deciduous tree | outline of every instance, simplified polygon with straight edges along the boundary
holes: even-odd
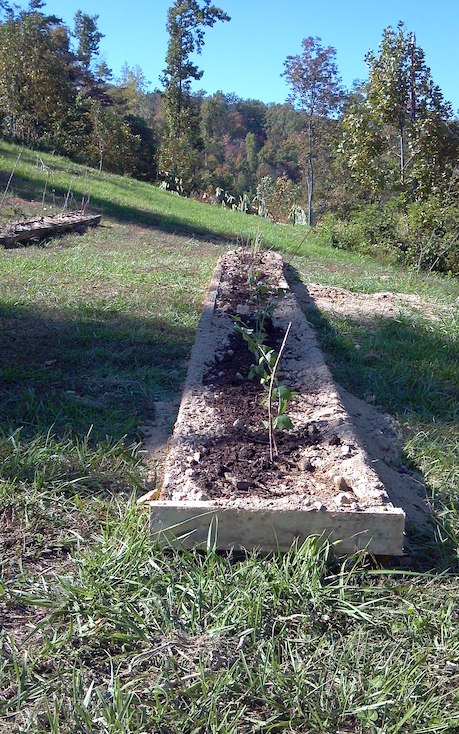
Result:
[[[126,114],[141,116],[144,108],[144,100],[149,83],[146,78],[140,66],[129,67],[126,61],[121,70],[120,76],[110,91],[110,95],[118,107]]]
[[[30,10],[22,11],[17,15],[12,12],[8,14],[6,21],[0,25],[0,109],[3,114],[4,129],[7,135],[30,143],[38,140],[51,131],[53,126],[73,103],[75,98],[74,79],[74,59],[69,47],[69,36],[67,30],[60,20],[54,16],[46,16],[38,11],[42,4],[37,0],[33,0]]]
[[[291,104],[300,108],[306,117],[307,123],[305,136],[306,140],[305,171],[307,179],[308,197],[308,222],[310,226],[313,221],[313,214],[312,210],[314,189],[314,162],[316,138],[320,131],[320,124],[321,118],[326,118],[338,109],[343,96],[342,88],[335,60],[336,51],[333,47],[324,48],[321,44],[321,39],[310,37],[303,40],[302,44],[303,48],[301,55],[286,57],[284,74],[292,90],[288,100]]]
[[[451,156],[456,154],[457,150],[454,146],[454,131],[449,123],[451,116],[451,106],[444,101],[441,90],[433,82],[430,70],[426,65],[424,52],[416,43],[415,36],[400,22],[396,30],[389,26],[384,32],[378,53],[369,52],[365,58],[369,71],[368,81],[363,85],[361,98],[356,100],[344,118],[344,139],[342,148],[349,167],[364,185],[373,187],[374,192],[388,185],[410,194],[428,194],[440,179]]]

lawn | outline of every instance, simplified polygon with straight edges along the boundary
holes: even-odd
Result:
[[[67,194],[73,208],[88,200],[90,211],[103,213],[99,227],[0,253],[0,732],[135,734],[275,733],[382,734],[459,731],[458,525],[459,485],[459,317],[459,281],[414,273],[362,256],[325,248],[304,227],[276,226],[255,217],[185,199],[131,179],[90,171],[54,156],[32,153],[0,142],[0,190],[4,191],[15,162],[15,173],[0,210],[0,221],[62,209]],[[156,548],[148,537],[147,513],[134,502],[149,487],[141,451],[142,426],[154,419],[155,405],[179,395],[202,304],[215,263],[223,249],[256,240],[283,253],[304,283],[320,283],[364,294],[382,290],[419,295],[425,306],[402,316],[367,320],[308,310],[335,380],[362,399],[370,392],[376,405],[399,420],[405,466],[424,483],[434,512],[434,533],[417,541],[424,550],[410,566],[396,558],[384,569],[365,556],[338,558],[316,537],[284,556],[221,555],[212,546],[205,553]],[[363,358],[370,350],[383,356],[372,363]]]

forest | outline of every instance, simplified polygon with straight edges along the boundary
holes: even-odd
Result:
[[[282,71],[291,92],[284,104],[270,104],[222,93],[193,92],[190,86],[204,75],[193,61],[202,49],[205,29],[219,22],[231,21],[225,11],[206,0],[175,0],[166,15],[169,43],[161,85],[153,91],[140,67],[124,65],[118,79],[99,57],[99,45],[103,35],[98,28],[98,17],[77,11],[72,29],[55,15],[48,15],[43,1],[31,0],[26,10],[0,1],[0,134],[5,140],[65,156],[78,163],[140,179],[193,198],[269,218],[273,222],[314,227],[315,233],[334,247],[382,256],[416,269],[459,275],[459,220],[456,204],[459,181],[459,122],[432,76],[422,49],[404,22],[384,30],[378,51],[367,53],[368,78],[346,91],[340,79],[335,50],[316,37],[304,38],[299,54],[286,57]]]

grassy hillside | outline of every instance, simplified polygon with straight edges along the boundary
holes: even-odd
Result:
[[[201,204],[126,178],[90,171],[56,157],[33,153],[0,143],[0,190],[4,191],[16,161],[15,173],[0,210],[2,221],[61,209],[69,190],[72,209],[89,198],[89,209],[103,214],[99,227],[0,253],[0,732],[203,734],[207,732],[356,732],[459,732],[458,531],[459,453],[458,281],[413,273],[357,255],[325,248],[301,227],[275,225],[240,213]],[[145,475],[139,446],[143,425],[154,419],[155,403],[179,395],[203,300],[215,263],[223,249],[256,240],[281,251],[304,283],[323,283],[363,294],[384,291],[419,295],[422,305],[402,316],[369,318],[308,310],[336,380],[363,399],[370,394],[374,403],[400,421],[406,470],[425,484],[436,515],[435,533],[418,541],[422,550],[410,566],[396,561],[384,571],[363,557],[336,560],[315,538],[281,558],[226,558],[211,549],[205,554],[157,550],[149,541],[146,512],[137,508],[134,500],[155,482]]]

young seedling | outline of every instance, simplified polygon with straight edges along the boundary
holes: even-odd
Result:
[[[285,334],[270,377],[267,401],[268,405],[268,424],[264,420],[264,424],[268,429],[269,434],[270,456],[272,462],[274,454],[278,456],[278,451],[274,435],[274,429],[282,431],[285,429],[289,430],[293,428],[292,421],[285,413],[287,407],[294,394],[284,385],[279,385],[277,378],[280,360],[291,328],[291,321],[289,323]],[[277,406],[277,415],[272,419],[272,401],[274,400]]]
[[[256,310],[254,314],[257,332],[265,333],[265,327],[270,321],[277,305],[285,296],[286,290],[282,288],[273,289],[263,280],[258,280],[253,294],[250,299],[255,303]],[[252,275],[253,282],[258,274],[256,273]]]
[[[249,380],[258,375],[260,383],[267,393],[261,404],[267,403],[268,411],[268,421],[263,421],[264,426],[268,429],[271,462],[278,451],[274,434],[274,428],[280,431],[293,429],[291,419],[285,414],[289,403],[294,394],[287,386],[279,384],[278,379],[279,364],[288,336],[292,324],[289,324],[278,354],[265,344],[267,336],[265,326],[271,318],[277,304],[285,295],[285,289],[272,290],[264,281],[259,281],[252,299],[256,301],[257,308],[255,315],[255,328],[250,327],[242,321],[238,315],[232,318],[236,330],[243,338],[249,350],[254,355],[256,362],[251,366],[248,376]],[[273,403],[276,409],[273,413]]]

